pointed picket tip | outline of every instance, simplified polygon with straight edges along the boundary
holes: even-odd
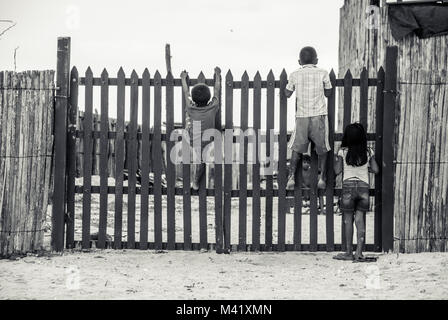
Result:
[[[351,72],[349,68],[346,73],[344,78],[347,79],[348,78],[352,78],[353,77]]]
[[[102,72],[101,77],[104,78],[108,77],[108,73],[105,67]]]
[[[226,79],[233,79],[233,76],[231,70],[228,70],[227,74],[226,75]]]
[[[154,77],[158,79],[161,79],[161,75],[159,71],[157,69],[154,76]]]
[[[86,76],[93,76],[93,73],[91,67],[89,66],[86,71]]]
[[[201,71],[198,76],[198,83],[205,83],[206,78],[205,77],[204,73]]]
[[[133,70],[131,74],[131,78],[138,78],[138,74],[137,74],[136,70]]]
[[[71,77],[73,78],[77,78],[79,73],[78,72],[78,68],[77,70],[76,66],[74,66],[71,71]]]
[[[368,71],[366,67],[364,67],[361,72],[360,78],[361,76],[361,78],[364,77],[368,76]]]
[[[334,70],[335,69],[331,69],[329,76],[330,74],[330,78],[334,78],[332,77],[336,78],[336,74]]]
[[[145,68],[143,73],[143,77],[149,77],[150,75],[149,70],[146,68]]]
[[[242,76],[242,81],[249,81],[249,76],[247,72],[248,71],[244,71],[243,75]]]
[[[287,77],[287,73],[285,69],[283,69],[280,76],[281,79],[286,79]]]
[[[125,73],[122,67],[121,66],[118,72],[118,77],[125,77]]]
[[[379,74],[384,74],[385,72],[384,68],[381,66],[378,71]]]
[[[261,75],[259,71],[257,71],[257,73],[255,75],[254,80],[257,81],[261,81]]]
[[[275,77],[272,68],[268,74],[268,80],[272,80],[276,78]]]

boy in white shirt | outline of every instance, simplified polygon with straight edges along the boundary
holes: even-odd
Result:
[[[296,91],[297,103],[296,122],[295,129],[288,146],[292,151],[292,156],[289,171],[289,176],[287,188],[289,190],[293,189],[295,184],[295,173],[298,161],[301,161],[301,155],[307,153],[310,141],[314,141],[316,153],[319,157],[321,175],[318,182],[318,189],[326,189],[326,166],[327,154],[331,149],[328,138],[329,132],[326,98],[330,96],[332,92],[332,87],[329,75],[327,71],[317,67],[318,59],[316,50],[311,47],[306,47],[301,50],[299,64],[303,67],[291,74],[286,89],[286,95],[289,99]]]

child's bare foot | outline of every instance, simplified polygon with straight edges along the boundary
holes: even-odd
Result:
[[[320,180],[319,178],[318,185],[318,189],[326,189],[326,181],[321,178]]]
[[[192,183],[192,188],[194,191],[198,191],[200,188],[200,187],[199,183],[195,181],[195,182]]]
[[[370,263],[378,261],[376,257],[366,257],[361,254],[361,255],[356,254],[354,257],[353,262],[358,263]]]
[[[332,258],[336,260],[347,261],[353,261],[354,259],[354,258],[353,254],[347,253],[341,253],[337,255]]]

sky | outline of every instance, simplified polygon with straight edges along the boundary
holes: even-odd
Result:
[[[185,68],[193,78],[202,70],[208,79],[212,77],[215,65],[222,68],[224,75],[230,68],[235,79],[239,79],[246,70],[251,78],[259,71],[264,79],[270,70],[278,77],[284,67],[288,73],[298,68],[299,49],[310,44],[318,50],[320,67],[327,69],[337,69],[338,55],[339,10],[344,0],[181,0],[145,1],[129,0],[125,1],[47,0],[32,1],[16,0],[0,0],[0,20],[12,20],[18,24],[0,38],[0,70],[14,70],[14,51],[18,46],[16,59],[17,71],[55,69],[57,36],[71,36],[71,65],[76,66],[82,75],[90,65],[95,76],[99,76],[104,67],[112,78],[121,66],[129,76],[134,68],[140,76],[147,67],[153,75],[156,69],[166,75],[165,58],[165,43],[171,44],[173,72],[176,78]],[[7,28],[9,23],[0,23],[0,30]]]

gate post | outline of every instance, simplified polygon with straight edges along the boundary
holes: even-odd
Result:
[[[57,73],[55,103],[55,108],[54,149],[54,187],[53,196],[52,219],[52,227],[51,244],[52,250],[59,252],[63,250],[64,246],[64,231],[66,204],[66,172],[67,118],[69,89],[70,47],[70,38],[61,36],[58,40],[57,63]]]
[[[382,248],[383,252],[389,252],[393,250],[394,244],[393,234],[394,230],[394,162],[395,138],[395,109],[397,104],[396,100],[397,96],[397,69],[398,47],[395,46],[391,47],[387,47],[386,60],[386,68],[384,96],[383,151],[382,178]]]

